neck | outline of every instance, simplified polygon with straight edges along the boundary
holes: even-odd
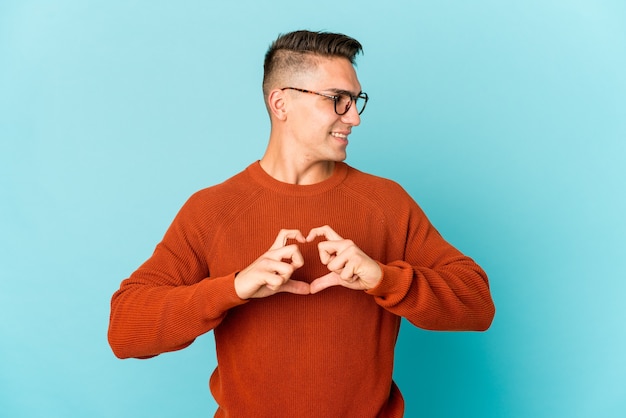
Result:
[[[332,176],[335,166],[335,162],[331,161],[316,161],[318,162],[307,161],[306,158],[289,158],[289,156],[278,154],[277,156],[268,149],[263,157],[260,161],[261,166],[265,172],[277,180],[287,184],[306,185],[315,184],[325,180]]]

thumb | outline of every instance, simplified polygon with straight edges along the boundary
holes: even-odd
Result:
[[[332,272],[327,273],[327,274],[316,279],[310,283],[310,293],[313,294],[317,293],[329,287],[340,285],[341,280],[340,276],[336,273]]]

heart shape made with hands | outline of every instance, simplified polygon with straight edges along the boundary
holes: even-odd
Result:
[[[355,290],[366,290],[376,286],[382,275],[382,271],[378,263],[372,259],[350,240],[343,238],[329,226],[313,228],[305,238],[299,230],[281,230],[274,244],[271,249],[286,248],[288,239],[292,239],[300,243],[309,243],[318,238],[324,238],[318,244],[319,260],[328,268],[329,272],[311,282],[308,290],[313,294],[332,286],[341,286]],[[293,253],[288,259],[294,267],[298,268],[304,265],[304,259],[296,245]]]
[[[238,273],[235,278],[235,290],[238,296],[243,299],[267,297],[279,292],[286,292],[303,295],[317,293],[331,286],[341,286],[355,290],[367,290],[376,286],[382,277],[382,271],[380,265],[366,254],[350,240],[343,238],[329,226],[313,228],[306,237],[299,230],[291,229],[284,229],[280,231],[269,250],[247,267]],[[318,238],[324,238],[318,244],[318,251],[320,260],[330,272],[317,278],[310,283],[290,279],[295,270],[304,266],[304,258],[297,244],[311,243]],[[289,239],[296,240],[296,244],[287,244]]]

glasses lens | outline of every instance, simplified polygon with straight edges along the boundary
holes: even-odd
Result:
[[[356,109],[359,115],[363,112],[367,103],[368,97],[366,93],[362,93],[354,99],[356,100],[355,101]]]
[[[337,99],[335,102],[335,109],[337,114],[342,115],[346,113],[349,109],[352,103],[351,102],[351,97],[348,95],[343,94],[339,94]]]
[[[342,115],[346,114],[349,110],[353,104],[353,98],[349,95],[343,94],[339,94],[337,99],[335,103],[335,109],[337,114]],[[360,95],[354,98],[354,104],[359,115],[364,111],[368,98],[367,94],[361,93]]]

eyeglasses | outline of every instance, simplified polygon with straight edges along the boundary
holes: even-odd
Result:
[[[368,100],[368,96],[366,93],[362,92],[355,96],[346,91],[338,91],[333,95],[292,87],[285,87],[280,90],[286,90],[286,89],[298,91],[304,93],[314,94],[320,96],[333,100],[335,113],[338,115],[344,115],[349,111],[354,101],[358,115],[362,114],[366,106]]]

